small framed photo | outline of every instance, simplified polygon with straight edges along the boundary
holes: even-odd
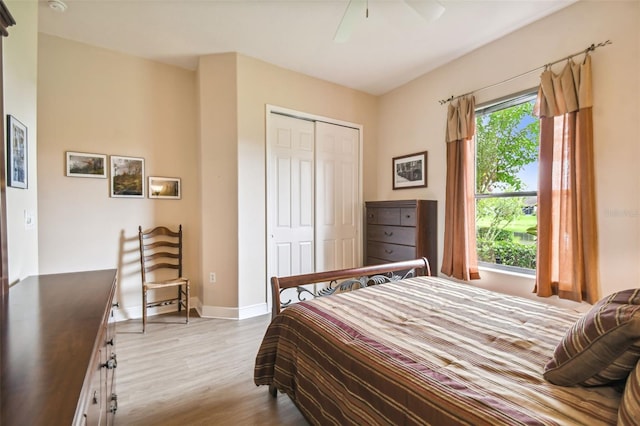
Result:
[[[144,172],[144,159],[135,157],[110,156],[111,170],[111,178],[110,193],[111,197],[134,198],[144,198],[145,191]]]
[[[28,150],[27,127],[11,115],[7,115],[7,172],[8,186],[18,188],[26,189],[28,186]]]
[[[398,189],[422,187],[427,187],[427,151],[393,158],[393,190]]]
[[[66,176],[73,177],[103,178],[107,178],[107,156],[102,154],[98,154],[74,152],[68,151],[66,154]]]
[[[181,178],[159,177],[148,176],[148,194],[149,198],[164,199],[181,199]]]

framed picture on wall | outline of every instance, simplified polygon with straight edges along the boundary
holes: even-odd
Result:
[[[26,189],[28,186],[28,150],[27,127],[14,117],[7,114],[7,174],[8,186],[18,188]]]
[[[144,169],[144,159],[135,157],[111,156],[110,159],[111,168],[110,193],[111,197],[134,198],[144,198],[145,194]]]
[[[107,176],[107,156],[102,154],[97,154],[74,152],[68,151],[66,154],[66,176],[73,177],[106,178]]]
[[[393,190],[398,189],[422,187],[427,187],[427,151],[417,153],[393,158],[392,162],[393,168]]]
[[[159,177],[148,176],[148,198],[165,199],[181,199],[181,178]]]

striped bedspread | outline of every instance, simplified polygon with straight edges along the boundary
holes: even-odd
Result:
[[[327,425],[409,425],[414,424],[451,425],[587,425],[615,424],[620,397],[620,392],[611,387],[588,388],[554,386],[543,379],[542,372],[557,343],[580,314],[545,304],[492,292],[434,277],[419,277],[392,283],[379,285],[293,305],[276,317],[267,330],[256,358],[254,380],[257,385],[273,384],[288,395],[312,424]]]

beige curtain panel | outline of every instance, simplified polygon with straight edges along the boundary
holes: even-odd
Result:
[[[598,246],[593,148],[591,57],[587,54],[579,65],[570,60],[559,75],[547,69],[542,73],[536,108],[536,112],[540,118],[540,144],[538,206],[538,239],[536,293],[541,296],[557,295],[562,298],[593,303],[599,299]]]
[[[475,200],[474,163],[475,149],[474,144],[475,122],[475,100],[473,96],[459,98],[457,105],[450,103],[448,109],[446,134],[447,150],[447,162],[444,246],[442,273],[463,280],[479,279],[477,260],[475,226]]]

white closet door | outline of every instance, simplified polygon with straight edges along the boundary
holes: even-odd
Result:
[[[272,113],[270,117],[270,131],[268,192],[269,250],[269,275],[285,276],[315,272],[314,215],[314,122],[298,119]]]
[[[361,266],[359,235],[361,212],[359,197],[359,130],[353,128],[321,122],[316,123],[316,272]]]

